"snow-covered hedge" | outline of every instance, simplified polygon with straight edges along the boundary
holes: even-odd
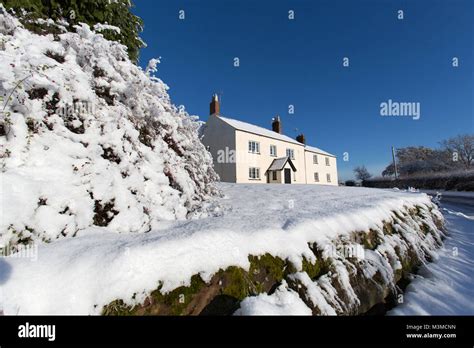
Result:
[[[213,184],[217,176],[212,168],[212,159],[198,139],[196,117],[192,117],[172,104],[167,93],[168,87],[159,79],[152,76],[156,69],[154,61],[145,72],[129,61],[125,46],[107,40],[84,24],[76,27],[76,33],[65,33],[58,35],[38,35],[28,31],[0,5],[0,117],[1,203],[0,245],[23,243],[36,239],[48,241],[64,236],[74,236],[77,231],[93,225],[107,226],[109,230],[120,232],[143,232],[160,227],[160,222],[199,216],[209,213],[213,205],[206,202],[218,192]]]
[[[436,173],[428,173],[416,174],[396,179],[389,177],[378,177],[372,178],[363,182],[363,186],[379,188],[387,188],[398,187],[405,188],[410,186],[422,189],[427,189],[457,191],[474,191],[474,170],[467,170],[465,171],[444,172]]]

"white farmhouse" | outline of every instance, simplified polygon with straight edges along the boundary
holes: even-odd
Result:
[[[314,184],[337,185],[338,181],[337,165],[335,156],[318,148],[306,145],[304,135],[297,136],[296,140],[282,134],[281,120],[278,116],[273,119],[272,130],[267,129],[220,115],[220,109],[218,97],[214,94],[210,106],[210,116],[202,131],[202,141],[213,157],[215,171],[219,174],[221,181],[236,183],[259,183]]]

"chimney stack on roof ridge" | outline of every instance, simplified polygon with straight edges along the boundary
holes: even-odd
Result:
[[[210,115],[219,115],[220,113],[220,106],[219,99],[217,94],[214,94],[211,101],[210,106]]]
[[[272,126],[272,130],[277,133],[282,134],[282,124],[279,116],[278,115],[274,118],[273,119]]]

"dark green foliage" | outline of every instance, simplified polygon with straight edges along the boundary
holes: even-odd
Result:
[[[260,256],[249,256],[250,266],[249,273],[253,275],[256,270],[265,270],[266,273],[276,281],[280,281],[284,278],[285,274],[285,269],[286,261],[278,257],[274,257],[268,253]]]
[[[94,220],[94,225],[103,227],[108,225],[119,212],[113,208],[115,207],[113,198],[111,201],[104,203],[98,200],[95,200],[95,204],[94,213],[95,211]]]
[[[164,295],[160,292],[161,286],[156,290],[152,292],[153,302],[162,303],[170,307],[171,313],[173,315],[182,315],[185,309],[193,298],[206,284],[199,275],[193,275],[191,279],[191,284],[188,286],[183,286],[179,287],[168,293]]]
[[[67,29],[74,31],[73,25],[84,23],[93,26],[98,23],[113,25],[120,28],[120,34],[112,30],[105,30],[101,32],[107,40],[117,41],[127,46],[130,59],[136,62],[138,58],[139,50],[143,46],[143,42],[139,39],[139,34],[142,30],[143,21],[130,11],[133,4],[127,0],[118,0],[114,1],[104,0],[2,0],[3,5],[8,9],[13,9],[27,29],[39,34],[45,34],[49,33],[58,34],[59,32],[58,28],[31,22],[34,20],[40,18],[46,19],[50,18],[54,20],[62,19],[67,21],[71,26]],[[23,8],[27,13],[23,15]]]
[[[305,258],[303,258],[302,267],[302,271],[307,273],[309,277],[313,280],[314,280],[318,279],[321,275],[325,274],[328,272],[331,265],[331,261],[326,259],[320,258],[319,258],[313,263],[308,260]]]

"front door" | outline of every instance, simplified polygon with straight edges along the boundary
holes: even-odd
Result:
[[[287,168],[285,168],[284,171],[285,184],[291,184],[291,169]]]

